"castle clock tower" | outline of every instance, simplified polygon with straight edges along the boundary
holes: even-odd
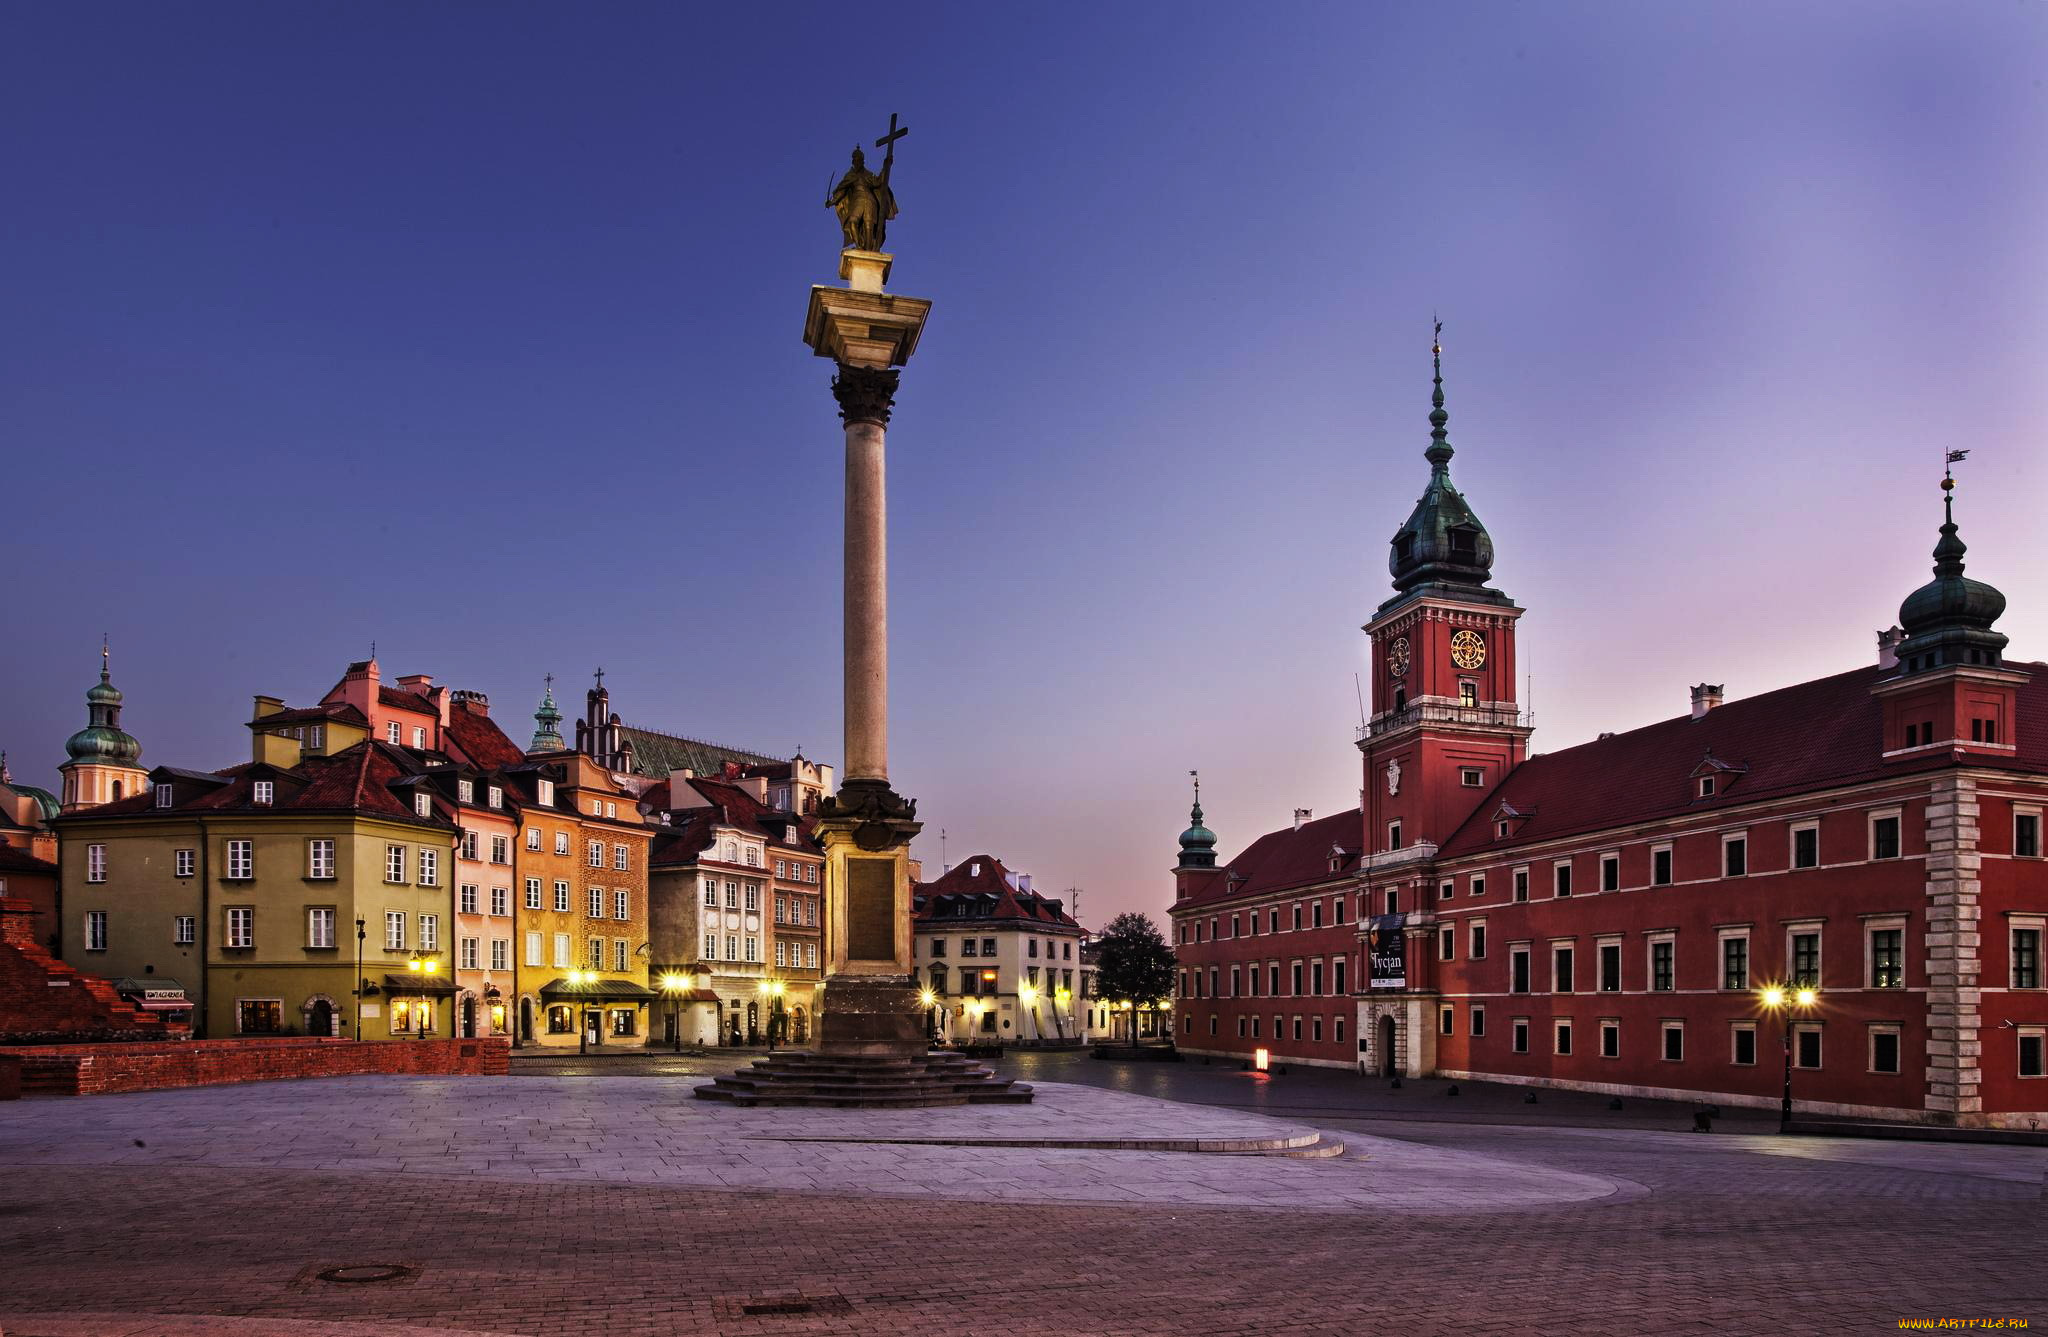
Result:
[[[1524,610],[1488,584],[1494,549],[1489,535],[1451,479],[1440,342],[1433,346],[1434,373],[1428,482],[1410,517],[1392,538],[1390,566],[1395,591],[1364,628],[1370,638],[1373,714],[1357,739],[1364,761],[1364,847],[1377,865],[1426,859],[1526,755],[1530,728],[1520,713],[1515,690],[1515,625]]]

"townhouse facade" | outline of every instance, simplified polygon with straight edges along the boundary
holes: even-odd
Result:
[[[1086,934],[1061,900],[1035,893],[1030,875],[1011,871],[993,856],[982,854],[965,859],[934,880],[913,885],[913,963],[926,995],[934,1039],[964,1043],[1039,1044],[1077,1043],[1087,1037],[1091,1007],[1088,988],[1093,974],[1084,950]]]

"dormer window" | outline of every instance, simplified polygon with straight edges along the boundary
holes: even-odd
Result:
[[[537,795],[539,804],[543,806],[552,806],[555,802],[553,781],[541,778],[537,783]]]
[[[174,793],[172,785],[165,783],[160,783],[154,786],[155,806],[160,809],[167,809],[173,806],[174,798]]]
[[[503,805],[503,789],[496,785],[487,787],[487,806],[492,809],[500,809]]]
[[[1477,553],[1476,533],[1469,528],[1459,527],[1449,531],[1450,546],[1453,557],[1470,561],[1476,559]]]
[[[1711,775],[1698,777],[1698,797],[1705,798],[1715,796],[1717,786],[1717,778]]]
[[[433,814],[432,796],[425,792],[416,792],[414,799],[415,812],[418,816],[424,818],[431,818]]]
[[[474,802],[474,785],[472,781],[467,779],[460,779],[458,783],[458,798],[460,802],[467,804]]]
[[[415,726],[413,730],[413,745],[415,749],[425,750],[427,746],[427,730],[422,726]]]
[[[1398,562],[1405,563],[1412,557],[1414,538],[1412,534],[1404,532],[1395,538],[1393,544],[1395,558]]]
[[[1504,839],[1510,835],[1510,823],[1506,821],[1501,821],[1497,823],[1497,838]]]
[[[402,725],[395,721],[388,723],[386,732],[388,744],[399,745],[402,741]]]
[[[273,804],[274,792],[274,782],[267,780],[259,780],[252,783],[252,800],[255,804],[267,806]]]

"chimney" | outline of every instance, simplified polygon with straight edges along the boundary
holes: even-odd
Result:
[[[1878,666],[1883,669],[1896,668],[1898,664],[1897,647],[1905,637],[1901,627],[1895,625],[1890,628],[1876,633],[1878,658]]]
[[[431,675],[417,674],[399,676],[397,681],[400,688],[421,696],[426,696],[433,681]]]
[[[1702,683],[1691,687],[1691,717],[1696,720],[1702,718],[1710,711],[1724,703],[1724,685]]]
[[[1018,889],[1029,894],[1033,891],[1032,878],[1031,874],[1017,874]]]
[[[1307,808],[1296,808],[1293,812],[1293,829],[1297,831],[1305,824],[1312,819],[1312,810]]]
[[[465,706],[471,715],[482,717],[489,717],[489,701],[486,693],[465,689],[457,689],[452,696],[453,703]]]

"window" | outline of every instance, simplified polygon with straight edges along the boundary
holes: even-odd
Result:
[[[1455,959],[1455,942],[1456,932],[1453,926],[1446,925],[1441,928],[1439,934],[1439,960],[1444,961],[1450,961]]]
[[[226,928],[223,946],[228,948],[245,949],[253,947],[253,907],[229,907],[226,913]]]
[[[1303,970],[1301,961],[1291,962],[1290,973],[1291,996],[1302,996]]]
[[[2040,926],[2014,927],[2011,932],[2011,987],[2015,989],[2037,989],[2042,987],[2042,967],[2041,954],[2043,931]]]
[[[1620,1055],[1619,1037],[1620,1025],[1618,1020],[1605,1019],[1600,1022],[1600,1057],[1610,1059],[1618,1059]]]
[[[1732,991],[1746,991],[1749,986],[1749,940],[1747,934],[1727,934],[1721,940],[1722,966],[1722,989]]]
[[[1477,921],[1469,924],[1468,937],[1468,955],[1470,959],[1477,960],[1484,959],[1486,955],[1486,926],[1484,921]]]
[[[1454,1018],[1456,1013],[1452,1005],[1444,1005],[1439,1007],[1439,1034],[1447,1036],[1455,1034]]]
[[[630,941],[615,939],[613,943],[613,970],[622,972],[629,969],[631,949]]]
[[[603,868],[605,859],[605,847],[602,841],[592,840],[587,843],[587,866],[594,868]]]
[[[1513,946],[1511,950],[1511,980],[1510,989],[1511,993],[1524,994],[1530,992],[1530,955],[1528,946]]]
[[[1731,1062],[1738,1066],[1754,1066],[1757,1060],[1756,1041],[1756,1031],[1753,1023],[1735,1023],[1731,1030],[1731,1041],[1732,1045]]]
[[[1525,1054],[1529,1052],[1529,1023],[1526,1019],[1516,1018],[1512,1025],[1512,1035],[1511,1046],[1512,1052],[1519,1054]]]
[[[2017,1040],[2018,1053],[2017,1074],[2023,1078],[2038,1078],[2048,1075],[2048,1054],[2044,1054],[2044,1049],[2048,1049],[2048,1030],[2038,1027],[2028,1027],[2019,1029]]]
[[[503,887],[492,887],[490,894],[490,914],[495,917],[504,917],[510,914],[510,897],[509,888]]]
[[[459,779],[457,783],[458,801],[464,804],[470,804],[474,802],[474,784],[472,780],[466,779]]]
[[[746,938],[746,954],[744,959],[749,962],[757,962],[761,959],[759,953],[758,938],[750,935]]]
[[[396,721],[387,723],[386,730],[387,741],[393,745],[400,745],[402,741],[402,726]]]
[[[600,938],[590,938],[587,942],[587,949],[586,962],[588,968],[592,970],[602,970],[604,966],[604,940]]]
[[[972,938],[966,938],[962,940],[960,956],[964,958],[974,957],[978,956],[977,947],[977,940]]]
[[[1670,846],[1663,846],[1652,849],[1652,885],[1665,886],[1671,885],[1673,878],[1672,850]]]
[[[267,780],[260,780],[252,783],[252,802],[257,805],[268,806],[273,804],[274,796],[274,782]]]
[[[1568,1056],[1572,1054],[1573,1032],[1573,1023],[1568,1020],[1557,1020],[1553,1022],[1554,1042],[1554,1053],[1560,1056]]]
[[[470,914],[476,914],[478,907],[478,887],[474,884],[462,884],[459,889],[458,904],[458,909],[461,913]]]
[[[412,732],[412,746],[416,749],[425,750],[428,745],[427,730],[422,726],[414,726]]]
[[[509,837],[502,834],[492,835],[491,855],[490,861],[495,864],[507,864],[511,863]]]
[[[1675,940],[1668,937],[1650,942],[1650,963],[1651,987],[1653,991],[1671,991],[1675,989]]]
[[[1895,859],[1900,857],[1900,816],[1895,813],[1873,817],[1871,821],[1871,856],[1872,860]]]
[[[1454,883],[1446,881],[1439,884],[1439,901],[1450,901],[1454,896]]]
[[[750,913],[757,913],[759,909],[760,889],[760,884],[750,882],[745,885],[745,910]]]
[[[540,967],[544,966],[543,935],[539,932],[529,931],[524,936],[524,965],[531,967]]]
[[[559,913],[566,913],[570,911],[571,905],[571,890],[570,883],[566,880],[555,880],[553,887],[553,909]]]
[[[308,924],[307,947],[314,949],[332,949],[335,945],[335,923],[336,911],[330,907],[315,907],[308,910]]]
[[[555,835],[554,846],[554,853],[559,856],[567,856],[570,851],[570,839],[567,833],[558,831]]]
[[[227,862],[227,878],[244,881],[253,877],[253,841],[245,839],[232,839],[226,842]]]
[[[430,848],[422,848],[419,853],[419,885],[431,887],[438,885],[438,850]]]
[[[1340,996],[1347,994],[1346,983],[1346,976],[1347,958],[1339,956],[1333,962],[1333,992]]]
[[[1684,1034],[1682,1022],[1665,1022],[1662,1027],[1662,1056],[1664,1061],[1673,1062],[1682,1062],[1684,1058]]]
[[[193,945],[196,941],[196,916],[188,915],[179,915],[174,917],[174,945],[185,946]]]
[[[1513,900],[1517,902],[1525,902],[1529,899],[1528,878],[1528,870],[1524,868],[1519,868],[1513,871]]]
[[[1903,961],[1903,930],[1899,928],[1874,928],[1869,931],[1870,988],[1904,988]]]
[[[104,844],[90,844],[87,848],[87,882],[92,883],[101,883],[106,881],[106,848]]]
[[[613,869],[619,871],[630,871],[630,847],[624,844],[614,844],[613,849]]]
[[[1279,933],[1279,913],[1277,907],[1268,910],[1268,933]],[[1253,916],[1256,918],[1256,911]]]
[[[414,794],[414,806],[416,815],[422,818],[433,818],[433,806],[432,797],[428,792],[421,791]]]
[[[1869,1030],[1869,1072],[1880,1074],[1898,1074],[1900,1070],[1900,1033],[1898,1027],[1889,1025],[1872,1025]]]
[[[1791,983],[1794,988],[1819,988],[1821,980],[1821,939],[1819,929],[1797,929],[1791,932],[1789,953]]]
[[[1560,898],[1568,898],[1573,894],[1572,877],[1572,865],[1568,862],[1562,862],[1554,865],[1554,881],[1555,895]]]
[[[174,803],[174,791],[173,786],[167,783],[159,783],[154,786],[155,807],[165,809],[172,807]]]
[[[2041,819],[2037,812],[2016,812],[2014,818],[2013,854],[2017,857],[2030,858],[2041,858]]]
[[[948,938],[935,938],[930,941],[930,955],[935,958],[943,957],[947,955]]]
[[[1575,950],[1568,946],[1553,947],[1553,993],[1569,993],[1574,991],[1574,982]]]
[[[1818,825],[1809,824],[1792,829],[1791,866],[1795,869],[1811,869],[1819,866]]]
[[[1397,851],[1403,848],[1402,822],[1397,821],[1388,823],[1387,829],[1388,837],[1387,850],[1392,851]]]
[[[525,847],[531,851],[538,851],[542,848],[541,839],[541,831],[537,828],[526,828],[525,835]]]
[[[1485,879],[1483,875],[1474,875],[1470,878],[1468,894],[1472,897],[1482,897],[1485,893]]]
[[[1398,913],[1398,891],[1389,889],[1385,894],[1385,914],[1392,915]]]
[[[399,845],[387,845],[385,882],[390,883],[404,883],[407,864],[406,847]]]
[[[1618,940],[1598,944],[1598,988],[1600,992],[1617,992],[1621,991],[1622,945]]]
[[[528,877],[524,883],[524,908],[533,911],[539,911],[543,905],[542,880],[536,877]]]
[[[181,878],[188,878],[195,875],[196,851],[189,848],[176,849],[174,856],[174,876]]]
[[[406,944],[406,916],[404,912],[390,911],[386,913],[386,925],[385,946],[386,950],[403,950]]]
[[[1476,708],[1478,704],[1477,684],[1469,680],[1461,680],[1459,684],[1459,703],[1461,707],[1470,708]]]
[[[1480,1005],[1474,1005],[1469,1008],[1468,1029],[1468,1034],[1472,1037],[1476,1038],[1485,1036],[1485,1008]]]
[[[84,918],[85,946],[86,951],[101,952],[107,951],[108,933],[108,912],[98,910],[86,911]]]
[[[605,913],[604,904],[604,889],[600,887],[589,887],[587,891],[587,916],[594,918],[603,918]]]
[[[1620,859],[1618,854],[1608,854],[1602,856],[1600,864],[1601,874],[1600,887],[1603,892],[1618,891],[1620,886]]]
[[[618,920],[630,920],[630,889],[614,889],[613,896],[613,919]]]
[[[332,879],[335,875],[335,842],[331,839],[314,839],[308,843],[308,876],[313,879]]]
[[[459,959],[462,970],[479,970],[479,939],[475,937],[464,937],[459,940]]]
[[[487,806],[492,809],[501,809],[503,805],[503,791],[500,786],[492,785],[487,788]]]
[[[1822,1032],[1818,1026],[1808,1025],[1795,1025],[1792,1030],[1795,1067],[1802,1069],[1818,1069],[1822,1067]]]
[[[421,913],[418,920],[419,934],[419,946],[422,952],[433,952],[438,950],[438,914]]]
[[[1476,767],[1462,767],[1460,771],[1460,782],[1463,787],[1478,788],[1483,786],[1483,769]]]
[[[281,999],[237,999],[237,1031],[243,1034],[274,1034],[283,1030],[283,1011]]]
[[[1716,776],[1701,776],[1698,781],[1698,797],[1712,797],[1716,792],[1717,787]]]
[[[1747,836],[1728,836],[1723,838],[1724,876],[1733,877],[1747,875]]]

